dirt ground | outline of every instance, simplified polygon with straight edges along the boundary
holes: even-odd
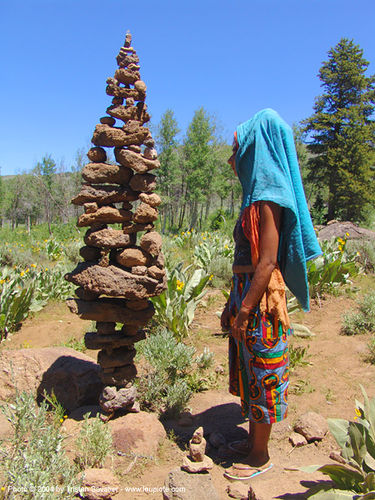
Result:
[[[291,338],[291,345],[306,346],[306,365],[297,367],[291,374],[288,419],[274,426],[270,444],[270,453],[275,468],[249,482],[229,483],[223,476],[223,470],[239,457],[218,457],[215,448],[208,449],[207,454],[213,458],[215,465],[211,473],[213,483],[223,500],[228,499],[226,488],[231,484],[241,491],[247,491],[249,483],[263,500],[279,499],[304,499],[307,487],[317,481],[328,479],[318,473],[310,474],[289,470],[304,465],[329,463],[329,452],[337,449],[332,437],[328,436],[319,444],[312,444],[293,449],[288,439],[294,423],[299,416],[308,411],[315,411],[326,417],[354,419],[355,399],[362,400],[360,383],[366,388],[369,396],[375,396],[374,376],[375,366],[365,362],[366,346],[371,336],[367,335],[347,337],[340,334],[343,314],[355,307],[356,296],[344,295],[325,299],[320,306],[314,304],[309,314],[298,313],[292,320],[307,325],[316,336],[308,339]],[[215,354],[215,366],[222,365],[225,373],[219,375],[216,389],[196,394],[190,402],[190,409],[193,415],[193,427],[179,427],[175,421],[164,422],[167,431],[173,430],[176,440],[166,439],[161,445],[157,460],[140,462],[125,474],[126,464],[119,456],[114,459],[114,468],[120,473],[123,490],[114,498],[125,499],[162,498],[161,492],[151,493],[152,488],[161,488],[169,471],[179,466],[186,451],[186,444],[196,427],[202,425],[207,435],[214,430],[223,433],[228,442],[245,436],[248,425],[241,416],[237,398],[227,392],[227,368],[226,364],[227,340],[220,332],[219,320],[216,314],[223,306],[224,299],[219,291],[213,291],[207,295],[204,302],[197,312],[191,335],[191,341],[200,352],[207,345]],[[14,349],[28,347],[42,347],[60,344],[72,337],[81,338],[84,332],[90,330],[90,322],[80,320],[69,312],[63,304],[51,304],[33,318],[25,322],[21,329],[3,344],[1,348]],[[375,279],[365,277],[358,282],[364,292],[375,284]],[[124,487],[139,488],[139,491],[126,492]]]

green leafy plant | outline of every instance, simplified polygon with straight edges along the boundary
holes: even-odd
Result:
[[[289,363],[290,371],[292,371],[298,366],[302,366],[311,365],[311,362],[306,359],[307,355],[308,347],[299,346],[293,347],[295,346],[291,345],[289,347]]]
[[[4,494],[6,499],[48,500],[52,498],[62,500],[74,498],[79,489],[80,484],[77,478],[77,468],[71,465],[64,452],[63,445],[64,438],[60,433],[61,424],[48,410],[48,405],[46,401],[37,406],[32,394],[24,392],[17,393],[13,403],[8,405],[4,404],[0,408],[12,426],[13,434],[9,443],[0,449],[0,468],[3,481]]]
[[[177,340],[169,330],[162,330],[151,335],[146,339],[137,344],[137,356],[144,358],[148,364],[146,376],[140,377],[137,381],[142,407],[162,411],[166,415],[177,415],[184,410],[194,391],[204,390],[208,388],[207,384],[202,383],[205,371],[213,364],[213,354],[206,347],[203,353],[195,357],[196,349]]]
[[[151,299],[155,308],[155,319],[158,324],[169,329],[175,336],[179,340],[188,336],[190,326],[194,318],[196,307],[205,295],[205,288],[210,280],[210,276],[202,269],[197,269],[191,272],[191,266],[182,269],[182,263],[180,263],[170,272],[168,278],[167,289],[160,295]]]
[[[347,239],[337,238],[333,242],[327,241],[320,242],[323,254],[317,258],[307,262],[308,280],[310,288],[310,293],[313,298],[319,298],[325,293],[333,293],[342,285],[351,283],[350,278],[358,274],[358,267],[356,263],[356,253],[349,252],[346,247]]]
[[[359,310],[355,312],[351,312],[344,315],[343,320],[343,325],[341,331],[343,334],[350,335],[362,334],[370,332],[375,332],[375,293],[373,292],[366,295],[359,303]]]
[[[7,276],[0,280],[0,341],[7,337],[8,333],[16,330],[20,324],[28,315],[31,309],[34,291],[34,286],[30,284],[29,288],[21,288],[18,280],[13,277]]]
[[[76,461],[82,469],[93,467],[102,467],[106,458],[112,451],[112,436],[109,427],[100,420],[99,416],[89,419],[90,413],[86,413],[84,416],[84,420],[79,434],[76,440],[76,444],[77,454]]]
[[[320,490],[308,497],[321,500],[340,499],[366,500],[375,498],[375,398],[369,399],[363,387],[361,387],[364,398],[364,403],[356,402],[356,418],[352,421],[341,419],[328,419],[329,429],[341,449],[341,454],[346,464],[331,464],[320,466],[303,467],[299,470],[307,472],[319,471],[329,476],[333,483],[333,487],[322,483]]]

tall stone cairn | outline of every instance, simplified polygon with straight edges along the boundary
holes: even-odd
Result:
[[[119,409],[137,411],[136,390],[132,383],[137,373],[133,360],[136,353],[134,344],[146,337],[143,328],[154,314],[154,308],[149,298],[159,294],[166,288],[166,279],[161,236],[154,229],[154,223],[158,216],[157,206],[161,203],[160,197],[155,193],[156,177],[150,172],[160,166],[150,131],[145,125],[150,119],[145,102],[146,86],[140,77],[139,59],[131,43],[131,36],[129,32],[117,57],[118,68],[113,78],[108,78],[106,92],[112,98],[112,105],[107,108],[107,116],[100,118],[100,123],[96,125],[92,140],[94,146],[87,153],[89,161],[81,171],[83,182],[81,190],[71,203],[83,206],[84,212],[78,219],[77,226],[88,227],[80,253],[83,261],[64,278],[78,286],[75,292],[77,297],[67,300],[68,308],[82,319],[96,321],[96,331],[85,333],[85,344],[88,349],[99,349],[98,362],[101,367],[101,376],[104,387],[100,399],[101,408],[110,414]],[[117,164],[107,163],[107,154],[105,148],[113,148]],[[123,325],[120,330],[115,327],[119,322]]]

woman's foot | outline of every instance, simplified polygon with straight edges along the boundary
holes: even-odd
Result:
[[[251,450],[251,446],[248,438],[242,440],[234,441],[228,444],[227,448],[237,454],[242,454],[240,455],[248,456]]]
[[[273,466],[269,459],[267,461],[261,464],[259,463],[255,464],[256,460],[255,461],[251,460],[250,463],[240,463],[234,464],[229,468],[225,470],[224,475],[227,478],[233,480],[247,480],[257,476],[270,470]]]

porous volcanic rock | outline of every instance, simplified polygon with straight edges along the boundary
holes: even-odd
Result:
[[[118,163],[126,167],[132,168],[136,172],[140,174],[146,173],[150,170],[156,169],[160,167],[160,162],[157,160],[149,160],[145,158],[140,154],[135,152],[128,149],[120,148],[115,148],[115,157]]]
[[[87,183],[96,184],[104,183],[127,184],[132,176],[134,172],[129,168],[117,165],[113,165],[105,163],[89,163],[83,168],[82,173],[82,177]]]

